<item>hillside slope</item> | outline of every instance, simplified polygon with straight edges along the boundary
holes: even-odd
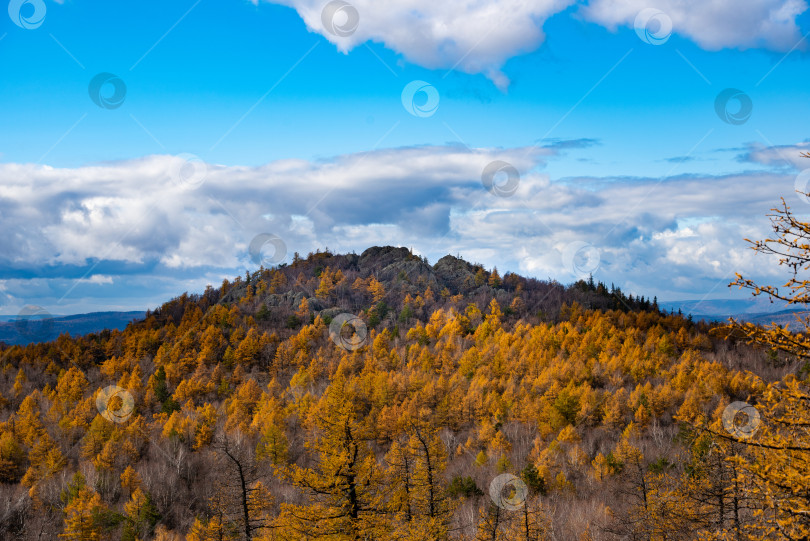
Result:
[[[708,334],[711,327],[659,312],[653,304],[599,284],[580,282],[570,287],[492,271],[448,255],[432,265],[403,248],[376,247],[359,254],[314,253],[277,268],[259,270],[196,295],[182,294],[125,328],[76,338],[61,336],[51,343],[3,348],[0,376],[0,498],[11,503],[0,513],[0,534],[13,538],[206,539],[584,539],[658,538],[665,527],[668,539],[686,539],[731,520],[730,508],[697,508],[701,488],[685,486],[686,479],[715,478],[718,472],[696,470],[704,443],[690,427],[702,416],[716,418],[728,403],[749,397],[766,381],[797,371],[793,361]],[[756,521],[752,502],[735,520]],[[640,486],[651,487],[642,509],[637,498]]]

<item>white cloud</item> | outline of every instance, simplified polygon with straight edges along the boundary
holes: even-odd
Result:
[[[748,0],[743,3],[733,0],[591,0],[582,10],[587,19],[612,29],[623,24],[632,27],[640,10],[651,8],[663,11],[672,20],[672,31],[689,38],[703,48],[710,50],[725,48],[753,48],[760,47],[785,52],[795,46],[802,36],[795,22],[797,17],[809,8],[805,0]]]
[[[748,146],[747,151],[741,157],[742,160],[769,166],[783,166],[792,167],[798,170],[803,170],[810,167],[810,159],[802,157],[802,154],[810,152],[810,142],[806,141],[795,145],[765,146],[759,143],[754,143]]]
[[[114,283],[113,278],[110,276],[97,274],[91,276],[88,278],[83,278],[78,280],[78,283],[86,284],[101,285],[110,285]]]
[[[347,36],[336,35],[325,28],[322,15],[326,0],[268,0],[274,3],[294,7],[310,30],[323,35],[344,53],[367,41],[379,42],[402,55],[410,62],[432,69],[446,69],[455,68],[467,73],[483,73],[503,89],[509,82],[500,70],[508,58],[537,49],[544,39],[542,25],[547,18],[573,4],[576,0],[501,0],[486,2],[475,0],[438,1],[434,0],[353,0],[349,3],[356,9],[359,20],[355,31]],[[337,19],[337,25],[346,25],[346,19]]]
[[[325,5],[334,4],[325,0],[251,0],[254,4],[269,2],[294,8],[311,31],[321,34],[345,53],[368,41],[379,42],[415,64],[432,69],[455,69],[472,74],[484,74],[503,90],[510,82],[500,69],[512,57],[536,50],[544,41],[543,25],[548,18],[575,4],[578,0],[498,0],[487,2],[476,0],[439,1],[433,0],[350,0],[348,9],[327,12],[326,27],[323,18]],[[801,36],[795,21],[808,7],[804,0],[747,0],[744,6],[733,0],[589,0],[580,10],[586,19],[612,29],[622,25],[632,27],[639,12],[648,8],[661,9],[673,22],[673,31],[692,40],[705,49],[765,47],[772,50],[787,51],[797,44]],[[351,17],[357,13],[356,28]]]
[[[280,161],[257,167],[207,166],[208,172],[199,188],[186,191],[167,181],[167,172],[176,169],[176,158],[166,155],[78,168],[60,168],[0,163],[0,267],[35,276],[41,281],[57,280],[56,299],[94,262],[100,266],[78,284],[89,297],[100,287],[128,288],[135,282],[152,291],[156,279],[178,288],[214,275],[234,276],[244,266],[256,268],[247,255],[249,242],[260,233],[278,234],[287,245],[287,262],[295,251],[305,254],[323,246],[339,252],[361,251],[372,245],[390,244],[411,246],[432,260],[452,252],[491,266],[570,283],[575,277],[568,252],[574,243],[587,244],[599,253],[596,278],[640,288],[635,292],[667,298],[687,292],[699,293],[728,280],[733,270],[755,276],[776,276],[766,257],[756,257],[742,238],[763,238],[770,231],[765,213],[783,196],[793,197],[794,173],[748,173],[715,177],[686,176],[666,180],[638,178],[568,179],[562,184],[537,169],[562,150],[551,148],[467,149],[456,146],[421,146],[346,155],[316,162]],[[513,197],[498,197],[484,188],[480,177],[485,166],[496,159],[513,164],[522,176]],[[28,280],[19,279],[10,296],[32,295],[40,289],[23,287]],[[41,279],[45,267],[54,279]]]
[[[436,224],[459,197],[454,191],[479,186],[483,166],[496,159],[506,159],[527,171],[555,152],[548,149],[479,149],[468,151],[461,147],[415,147],[341,156],[323,163],[279,161],[259,167],[207,166],[208,172],[198,189],[184,190],[168,180],[169,172],[177,169],[175,156],[151,156],[135,160],[69,169],[0,163],[0,225],[5,234],[0,240],[0,264],[12,266],[81,265],[96,259],[142,265],[153,261],[177,269],[209,266],[232,267],[245,257],[250,240],[257,234],[277,231],[308,246],[317,245],[324,234],[335,227],[391,222],[407,228],[415,220],[426,228]],[[426,205],[425,197],[436,200]]]

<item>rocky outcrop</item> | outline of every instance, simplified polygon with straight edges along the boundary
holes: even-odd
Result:
[[[421,275],[426,282],[434,286],[438,284],[432,267],[420,259],[412,259],[399,261],[392,263],[377,273],[377,277],[380,281],[387,282],[393,282],[399,280],[410,282],[416,282]]]
[[[451,291],[460,291],[468,284],[470,279],[474,279],[475,273],[475,268],[467,262],[451,255],[448,255],[441,258],[433,267],[433,271],[440,282],[444,283]]]
[[[375,273],[395,263],[411,260],[417,260],[421,261],[421,258],[411,253],[409,249],[402,247],[384,246],[382,247],[372,247],[364,251],[360,256],[358,263],[361,269]]]
[[[338,315],[346,311],[338,307],[333,307],[332,308],[324,309],[316,313],[322,318],[327,319],[334,319]]]
[[[288,291],[282,294],[274,294],[268,295],[265,302],[270,307],[288,307],[296,309],[298,308],[304,296],[305,295],[301,292]],[[307,302],[311,302],[309,298]]]

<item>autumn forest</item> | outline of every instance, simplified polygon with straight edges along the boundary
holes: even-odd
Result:
[[[3,539],[129,540],[414,539],[543,540],[804,539],[810,530],[810,452],[807,447],[809,394],[804,336],[747,325],[709,324],[660,310],[655,299],[627,295],[615,286],[585,279],[568,286],[506,274],[447,255],[433,265],[404,248],[376,247],[357,255],[318,251],[273,268],[261,268],[198,294],[181,294],[125,329],[25,346],[3,346],[0,379],[0,527]],[[737,285],[763,291],[740,276]]]

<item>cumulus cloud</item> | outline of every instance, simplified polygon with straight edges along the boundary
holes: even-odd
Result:
[[[410,62],[432,69],[456,69],[473,74],[482,73],[494,81],[497,86],[504,89],[509,82],[500,69],[508,58],[534,50],[545,40],[542,26],[547,18],[573,4],[576,0],[500,0],[492,2],[482,2],[478,0],[459,0],[451,2],[439,2],[432,0],[354,0],[350,2],[358,17],[356,29],[348,18],[353,13],[338,9],[324,22],[324,7],[329,3],[323,0],[268,0],[295,9],[307,25],[310,30],[321,34],[345,53],[368,40],[378,42],[403,55]],[[346,32],[339,31],[345,26]],[[257,4],[261,0],[251,0]]]
[[[10,269],[37,266],[79,266],[100,260],[142,265],[156,262],[169,268],[216,266],[229,269],[246,256],[248,242],[257,234],[277,231],[305,245],[317,245],[321,236],[335,228],[365,226],[369,224],[394,224],[426,236],[448,230],[450,210],[470,191],[484,192],[481,182],[482,169],[494,159],[506,160],[526,172],[543,163],[555,151],[536,147],[512,149],[468,149],[458,146],[400,148],[340,156],[332,160],[319,162],[284,160],[257,167],[230,167],[208,164],[196,185],[178,181],[177,171],[182,169],[182,159],[171,156],[151,156],[136,160],[70,169],[0,163],[0,220],[4,233],[0,264]]]
[[[466,213],[453,223],[467,246],[489,246],[493,248],[492,262],[504,259],[504,254],[517,255],[511,258],[512,268],[540,277],[551,277],[567,282],[580,277],[566,255],[567,247],[577,243],[587,244],[600,254],[593,273],[597,278],[614,281],[619,285],[632,284],[641,294],[656,290],[662,298],[707,291],[719,284],[725,286],[735,271],[754,276],[776,276],[779,268],[754,254],[742,238],[760,238],[768,232],[768,223],[764,215],[781,195],[790,196],[793,177],[768,173],[753,173],[716,177],[687,176],[663,181],[640,178],[570,179],[564,184],[539,178],[527,179],[526,186],[534,195],[527,203],[511,199],[503,206]],[[579,185],[598,188],[585,190]],[[724,286],[716,294],[726,293]]]
[[[575,4],[578,0],[499,0],[488,2],[469,0],[442,2],[431,0],[391,0],[384,2],[369,0],[334,1],[316,0],[251,0],[254,4],[269,2],[294,8],[310,30],[322,35],[345,53],[367,41],[379,42],[415,64],[432,69],[455,69],[472,74],[484,74],[503,90],[510,82],[500,69],[511,58],[537,49],[544,41],[543,25],[548,18]],[[743,8],[731,0],[591,0],[581,3],[580,13],[588,20],[612,29],[622,26],[632,27],[640,11],[650,8],[662,10],[671,20],[673,31],[692,40],[705,49],[764,47],[771,50],[786,51],[797,45],[801,35],[795,19],[809,8],[805,0],[749,0]]]
[[[672,22],[672,31],[689,38],[703,48],[710,50],[725,48],[749,48],[762,47],[773,50],[786,51],[797,45],[802,36],[795,19],[809,8],[805,0],[749,0],[742,5],[732,0],[591,0],[581,11],[587,19],[612,29],[622,25],[633,27],[637,16],[644,9],[657,9],[664,12]]]
[[[534,276],[572,282],[586,271],[635,293],[656,294],[661,298],[691,297],[713,289],[721,295],[734,270],[759,278],[778,276],[779,269],[751,250],[742,238],[763,238],[769,231],[765,214],[781,196],[793,198],[795,172],[783,173],[782,169],[717,176],[686,175],[676,178],[551,178],[541,170],[546,162],[582,144],[561,141],[552,146],[504,149],[427,146],[386,149],[317,161],[283,160],[256,167],[231,167],[205,163],[199,182],[188,186],[175,177],[184,160],[168,155],[75,168],[0,164],[0,226],[3,231],[0,265],[13,280],[4,283],[10,300],[22,294],[58,298],[65,294],[99,297],[98,291],[150,291],[156,302],[187,289],[193,291],[256,267],[247,250],[252,239],[263,232],[280,236],[287,246],[287,262],[295,250],[304,253],[325,247],[341,252],[360,251],[371,245],[391,244],[410,246],[433,261],[449,253]],[[486,188],[481,178],[484,168],[496,159],[513,165],[521,177],[513,196]],[[19,304],[46,304],[28,298]]]

